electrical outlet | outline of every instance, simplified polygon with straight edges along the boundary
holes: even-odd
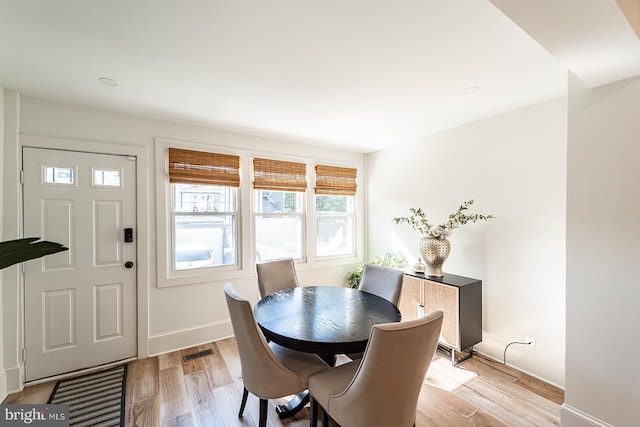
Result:
[[[536,342],[535,338],[531,337],[526,337],[524,341],[525,343],[529,343],[528,344],[526,347],[531,350],[535,350],[536,348]]]

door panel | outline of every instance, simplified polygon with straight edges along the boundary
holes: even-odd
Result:
[[[43,269],[46,271],[63,268],[73,268],[73,255],[76,250],[69,245],[74,240],[72,224],[76,223],[73,217],[75,209],[73,201],[69,200],[42,200],[42,236],[48,236],[47,239],[61,244],[69,248],[69,250],[48,256],[42,259]]]
[[[122,336],[122,284],[110,284],[96,287],[95,302],[96,309],[94,323],[96,327],[94,339],[97,341]]]
[[[44,350],[49,351],[75,345],[74,326],[74,315],[75,309],[74,305],[75,297],[75,292],[72,290],[49,291],[43,293],[43,309],[45,322],[44,325]]]
[[[120,250],[120,243],[112,237],[112,230],[123,230],[122,218],[122,203],[118,201],[95,201],[93,213],[94,217],[94,235],[96,239],[95,246],[96,247],[94,264],[97,266],[108,266],[118,264],[119,266],[123,262]]]
[[[23,152],[24,190],[24,237],[38,237],[63,244],[70,250],[25,263],[24,289],[25,301],[25,344],[26,352],[25,373],[27,382],[33,380],[125,359],[136,355],[136,276],[135,267],[136,243],[124,243],[124,227],[135,228],[135,160],[122,156],[24,147]],[[133,268],[125,268],[126,261],[133,261]]]

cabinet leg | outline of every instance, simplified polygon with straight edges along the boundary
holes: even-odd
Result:
[[[445,352],[450,354],[452,366],[455,366],[460,363],[472,357],[473,353],[473,347],[469,348],[466,352],[459,352],[463,356],[458,357],[454,348],[447,347],[439,344],[438,348]]]

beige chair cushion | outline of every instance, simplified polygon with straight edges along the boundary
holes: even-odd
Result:
[[[443,315],[442,311],[435,311],[420,319],[398,323],[391,323],[374,326],[362,360],[353,362],[316,374],[309,378],[309,390],[314,399],[322,406],[335,421],[343,427],[392,426],[396,427],[412,426],[414,422],[419,394],[427,371],[435,352],[441,328]]]
[[[274,343],[268,344],[256,322],[249,301],[235,293],[231,284],[225,284],[224,289],[227,303],[241,362],[243,384],[248,391],[257,396],[266,399],[278,398],[303,391],[308,388],[308,377],[329,367],[316,355],[294,351],[280,346]]]
[[[275,260],[257,264],[256,265],[260,297],[263,298],[268,295],[279,290],[291,288],[299,286],[297,276],[293,259],[287,258],[288,259]]]
[[[372,264],[365,264],[360,282],[358,288],[359,290],[377,295],[391,302],[397,306],[399,301],[404,273],[400,270],[380,266]]]

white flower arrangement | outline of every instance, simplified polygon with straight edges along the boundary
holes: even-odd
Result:
[[[479,220],[488,220],[496,217],[492,215],[472,214],[465,213],[474,202],[474,198],[463,203],[454,213],[450,214],[446,222],[436,226],[434,226],[427,220],[426,215],[421,209],[410,208],[410,217],[398,217],[393,219],[396,224],[407,224],[411,225],[413,229],[418,231],[422,236],[439,239],[447,239],[451,234],[453,230],[469,222],[475,222]]]

